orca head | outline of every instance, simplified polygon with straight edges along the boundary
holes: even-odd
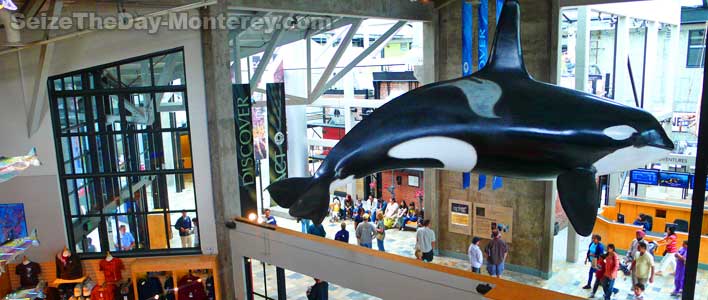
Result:
[[[608,127],[603,130],[603,134],[614,143],[619,145],[616,150],[595,162],[594,166],[597,170],[597,175],[604,175],[615,172],[626,171],[656,162],[670,153],[674,148],[674,144],[668,136],[659,122],[648,112],[640,110],[634,110],[631,118],[626,118],[623,124]]]

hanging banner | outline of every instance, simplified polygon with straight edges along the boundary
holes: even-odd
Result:
[[[478,29],[479,29],[478,44],[478,55],[479,69],[481,69],[486,65],[487,61],[487,54],[488,32],[488,0],[481,0],[480,5],[478,11],[479,24]]]
[[[288,177],[287,168],[287,140],[285,91],[283,83],[270,83],[266,85],[267,103],[268,136],[270,180],[271,184]]]
[[[473,49],[472,43],[473,33],[473,4],[467,1],[462,1],[462,67],[462,75],[464,76],[471,75],[473,71],[472,69],[473,61],[472,57]],[[471,176],[470,172],[463,172],[462,188],[466,189],[470,187]]]
[[[252,125],[252,108],[250,86],[246,84],[232,84],[233,95],[235,128],[236,133],[237,149],[238,179],[240,195],[240,201],[242,216],[246,217],[251,213],[259,214],[257,206],[256,179],[253,138]]]

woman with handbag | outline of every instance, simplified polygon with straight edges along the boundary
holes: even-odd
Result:
[[[597,269],[597,261],[600,256],[604,253],[604,246],[601,242],[601,236],[597,234],[592,236],[592,242],[589,244],[587,254],[586,253],[585,265],[590,261],[591,265],[588,275],[588,280],[587,284],[582,289],[591,289],[592,280],[594,276]]]
[[[386,229],[384,221],[384,214],[379,211],[376,217],[377,222],[376,223],[376,234],[377,246],[379,251],[385,251],[384,245],[385,231]]]

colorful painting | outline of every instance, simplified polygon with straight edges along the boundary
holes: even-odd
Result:
[[[0,156],[0,183],[5,182],[19,175],[23,171],[31,166],[38,166],[41,164],[37,157],[35,148],[32,148],[26,156],[6,157]]]
[[[0,204],[0,242],[2,243],[27,236],[28,234],[26,222],[25,218],[24,205],[20,203],[16,204]]]

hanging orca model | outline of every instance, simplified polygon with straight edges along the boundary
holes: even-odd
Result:
[[[591,94],[536,81],[526,72],[521,51],[519,27],[519,4],[517,0],[507,0],[503,8],[489,61],[484,68],[469,76],[422,86],[388,102],[358,124],[338,142],[313,176],[308,178],[290,178],[274,183],[267,188],[271,197],[294,217],[305,218],[321,224],[328,211],[330,190],[344,181],[385,170],[405,168],[436,168],[462,172],[470,170],[509,177],[534,180],[556,180],[562,206],[577,232],[585,237],[592,233],[599,204],[596,176],[627,170],[653,162],[669,153],[675,147],[657,120],[649,112],[619,104]]]

